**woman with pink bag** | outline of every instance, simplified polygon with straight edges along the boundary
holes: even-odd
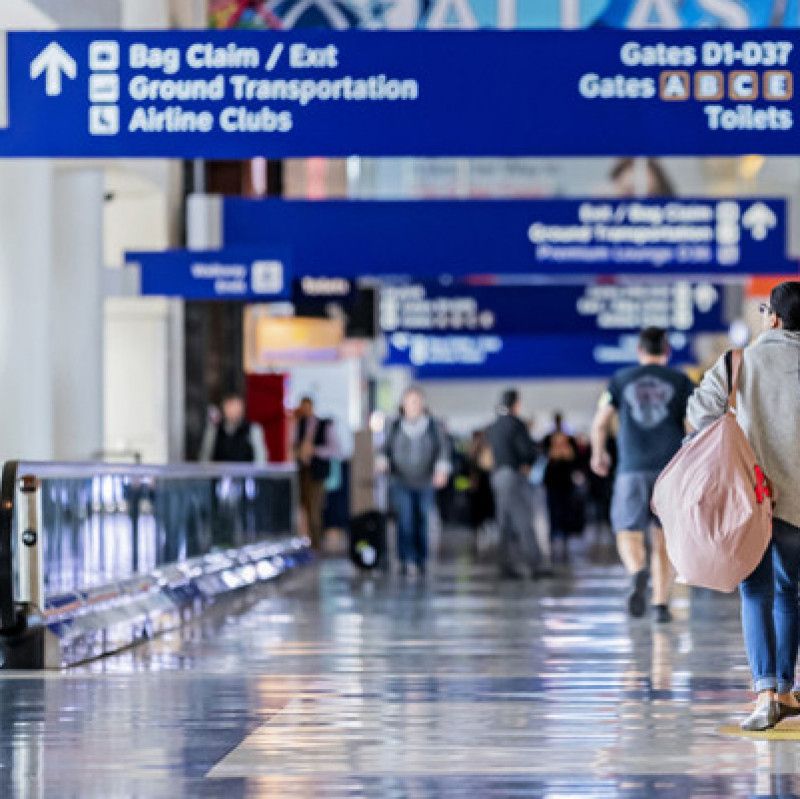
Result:
[[[772,291],[769,304],[761,305],[764,333],[744,352],[738,382],[736,417],[769,480],[775,500],[772,540],[760,564],[740,585],[743,634],[757,698],[756,707],[741,726],[746,731],[759,731],[772,728],[787,716],[800,715],[800,702],[793,691],[799,639],[798,585],[800,581],[800,281],[789,281],[779,285]],[[687,418],[693,428],[701,430],[726,413],[728,396],[728,375],[724,356],[709,370],[689,401]]]

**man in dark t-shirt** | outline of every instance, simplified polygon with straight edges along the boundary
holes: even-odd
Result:
[[[667,366],[670,354],[667,333],[659,328],[647,328],[641,333],[638,347],[639,365],[619,371],[615,374],[601,400],[592,428],[592,470],[601,477],[608,474],[611,464],[605,445],[614,417],[618,417],[618,463],[611,508],[612,524],[617,535],[617,546],[624,565],[632,577],[632,588],[628,598],[628,611],[635,617],[644,616],[648,581],[646,534],[650,533],[650,563],[653,580],[653,604],[656,621],[670,622],[669,595],[674,575],[667,554],[663,531],[649,507],[657,477],[680,447],[685,431],[686,406],[695,385],[686,375]]]

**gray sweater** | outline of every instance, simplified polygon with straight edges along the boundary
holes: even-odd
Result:
[[[737,397],[737,419],[749,441],[776,494],[775,516],[800,528],[800,331],[771,330],[762,334],[744,353]],[[690,424],[697,430],[703,429],[725,412],[727,401],[727,377],[723,355],[707,373],[689,401],[687,416]]]
[[[382,454],[384,463],[388,465],[395,482],[413,488],[422,488],[430,486],[436,471],[449,474],[451,470],[449,441],[441,425],[426,414],[414,422],[400,419],[390,424]]]

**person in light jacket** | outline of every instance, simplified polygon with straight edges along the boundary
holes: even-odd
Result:
[[[414,563],[420,576],[425,574],[428,551],[428,519],[434,504],[434,491],[445,486],[452,470],[450,442],[441,423],[432,417],[426,408],[424,395],[419,387],[413,386],[404,391],[401,403],[400,416],[388,425],[385,443],[377,461],[378,472],[391,475],[391,503],[397,519],[398,549],[401,576],[407,575],[409,563]]]
[[[744,730],[755,731],[769,729],[789,715],[800,715],[800,704],[792,691],[798,650],[798,585],[800,571],[800,281],[780,283],[772,292],[769,303],[761,306],[764,332],[744,353],[737,394],[737,418],[770,482],[775,499],[772,541],[760,565],[740,586],[743,634],[757,698],[755,709],[741,725]],[[702,430],[726,412],[728,389],[727,371],[723,355],[707,373],[688,403],[688,421],[695,430]]]

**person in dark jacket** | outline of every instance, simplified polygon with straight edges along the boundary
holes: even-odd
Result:
[[[215,411],[210,417],[202,441],[199,458],[201,462],[247,462],[263,464],[268,461],[263,429],[258,423],[247,421],[243,397],[236,393],[229,393],[222,398],[219,411]]]
[[[495,517],[494,497],[491,482],[492,454],[484,430],[475,430],[472,435],[467,456],[467,465],[469,481],[469,513],[470,525],[476,534],[476,543],[478,536],[487,523],[491,522]]]
[[[492,477],[497,520],[500,528],[499,565],[501,577],[520,580],[523,576],[516,565],[525,560],[530,563],[531,577],[536,578],[542,574],[539,569],[540,555],[533,527],[533,497],[528,475],[537,455],[537,448],[524,422],[520,419],[521,403],[519,392],[515,389],[509,389],[503,393],[496,421],[487,429],[487,437],[492,451],[494,466]]]
[[[378,471],[391,475],[391,499],[398,526],[398,551],[401,575],[406,575],[409,563],[413,561],[420,575],[426,573],[428,518],[434,502],[434,491],[443,488],[447,483],[452,469],[450,443],[443,426],[428,413],[422,389],[412,386],[405,391],[402,398],[399,418],[389,423],[385,443],[377,463]]]
[[[576,439],[565,431],[562,414],[557,411],[554,415],[554,429],[544,440],[542,446],[547,459],[547,464],[544,474],[544,484],[546,489],[548,513],[550,524],[550,539],[555,561],[569,563],[569,536],[581,532],[583,524],[583,509],[576,488],[576,475],[580,469],[579,453]]]

